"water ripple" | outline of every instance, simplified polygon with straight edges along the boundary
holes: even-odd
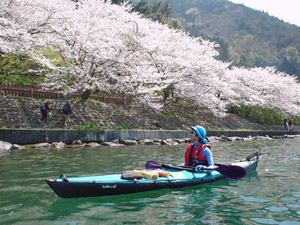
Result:
[[[262,224],[299,225],[300,209],[299,153],[298,148],[300,140],[296,139],[290,140],[277,140],[262,142],[257,141],[245,143],[212,143],[215,162],[226,163],[243,158],[258,149],[262,151],[263,155],[256,172],[252,172],[242,179],[238,180],[225,180],[193,187],[176,189],[168,189],[128,195],[75,199],[59,199],[44,181],[48,178],[55,178],[64,172],[68,177],[119,173],[125,170],[142,169],[148,159],[163,163],[177,164],[183,162],[183,157],[186,146],[138,146],[119,148],[62,149],[58,150],[54,149],[15,151],[0,157],[0,224],[143,224]]]

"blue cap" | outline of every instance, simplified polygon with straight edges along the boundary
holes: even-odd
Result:
[[[207,144],[209,142],[205,139],[206,133],[205,127],[204,129],[202,126],[191,126],[190,128],[194,130],[199,138],[200,138],[203,143]]]

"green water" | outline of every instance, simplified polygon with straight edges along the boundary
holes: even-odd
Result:
[[[282,140],[224,143],[212,143],[215,161],[224,163],[243,158],[257,150],[261,150],[263,155],[256,172],[252,172],[242,179],[238,180],[225,179],[217,182],[193,187],[177,189],[168,189],[127,195],[73,199],[61,199],[46,185],[45,178],[56,178],[63,173],[69,177],[118,173],[125,170],[138,169],[143,168],[146,161],[154,160],[160,163],[170,163],[175,164],[183,162],[183,157],[186,145],[172,146],[143,146],[115,148],[106,147],[56,150],[55,149],[39,150],[11,151],[7,154],[0,155],[0,224],[54,224],[58,225],[97,224],[237,224],[261,224],[300,225],[300,172],[299,168],[300,156],[300,139],[286,139]]]

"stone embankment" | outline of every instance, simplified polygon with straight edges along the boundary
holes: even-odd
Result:
[[[138,145],[178,145],[184,143],[189,143],[189,138],[175,139],[165,139],[164,140],[158,139],[153,140],[149,139],[138,140],[128,139],[122,140],[116,139],[109,142],[104,142],[100,143],[94,142],[84,143],[80,140],[74,140],[71,144],[67,144],[62,142],[42,143],[30,144],[24,145],[12,144],[4,141],[0,141],[0,153],[2,153],[12,149],[24,150],[26,149],[57,148],[55,149],[66,148],[77,148],[88,147],[92,148],[104,146],[116,147],[120,147]],[[246,142],[257,140],[267,140],[287,138],[300,138],[300,135],[289,135],[277,136],[269,137],[268,135],[264,136],[257,136],[251,137],[253,136],[243,137],[227,137],[222,135],[221,137],[213,136],[209,137],[210,143],[221,142],[248,141]]]
[[[203,126],[208,130],[214,129],[223,130],[235,130],[239,129],[256,130],[283,130],[283,125],[278,125],[270,126],[253,123],[235,115],[229,114],[223,118],[216,117],[210,112],[206,110],[198,110],[191,108],[167,107],[160,111],[138,105],[124,105],[108,104],[96,102],[76,102],[72,103],[73,113],[68,127],[76,127],[85,126],[91,124],[103,130],[114,129],[117,127],[125,126],[129,129],[152,130],[188,130],[189,126],[198,124]],[[29,129],[36,128],[44,128],[39,122],[41,115],[39,105],[47,100],[28,98],[0,96],[0,127]],[[58,100],[49,100],[52,102],[51,106],[53,110],[51,118],[49,120],[49,128],[57,129],[64,128],[64,118],[62,112],[62,108],[66,101]]]

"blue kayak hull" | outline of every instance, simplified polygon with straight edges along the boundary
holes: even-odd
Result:
[[[149,179],[127,180],[121,178],[121,174],[85,177],[50,179],[45,180],[48,184],[59,197],[66,198],[70,198],[91,197],[113,195],[128,194],[162,189],[167,188],[178,188],[204,184],[227,178],[223,176],[223,175],[216,171],[212,171],[192,172],[180,170],[164,169],[174,176],[163,177],[153,180]],[[256,170],[258,163],[258,157],[255,159],[247,160],[234,163],[232,164],[243,167],[248,172]]]

